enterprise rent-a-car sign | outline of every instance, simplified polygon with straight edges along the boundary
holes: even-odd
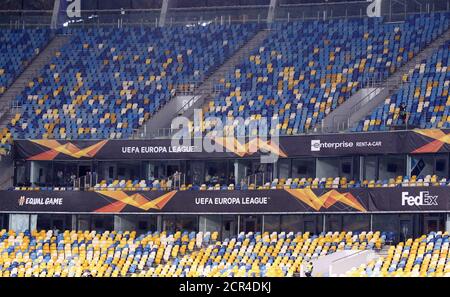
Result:
[[[389,152],[393,152],[398,149],[396,141],[392,142],[391,140],[387,139],[381,135],[377,135],[380,137],[375,137],[375,135],[371,135],[368,137],[365,135],[340,135],[307,136],[310,138],[309,155],[337,155],[377,153],[389,151]],[[308,144],[300,141],[300,145],[294,154],[305,154],[305,147],[308,147]]]

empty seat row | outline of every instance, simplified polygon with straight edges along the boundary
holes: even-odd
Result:
[[[138,236],[135,231],[107,231],[103,232],[66,230],[62,232],[49,230],[15,233],[14,231],[0,230],[0,277],[80,277],[88,274],[96,277],[155,276],[228,276],[293,276],[300,273],[304,261],[345,250],[366,250],[383,248],[387,235],[377,232],[328,232],[315,235],[309,233],[281,232],[256,232],[240,233],[220,240],[217,232],[195,232],[179,231],[174,233],[164,232],[148,232]]]
[[[427,175],[424,177],[412,175],[411,177],[403,176],[381,180],[373,180],[365,179],[361,181],[348,179],[344,177],[314,178],[276,178],[271,182],[267,182],[262,185],[257,185],[250,181],[235,185],[234,183],[228,184],[213,183],[207,184],[185,184],[172,179],[134,180],[114,180],[109,182],[103,179],[99,182],[92,185],[86,185],[83,189],[97,191],[101,190],[106,191],[124,190],[129,191],[171,190],[175,189],[183,191],[186,190],[195,190],[199,191],[210,190],[258,190],[281,189],[299,189],[303,188],[320,189],[357,188],[401,187],[447,186],[450,186],[450,182],[445,178],[441,178],[436,175]],[[29,190],[38,191],[54,190],[55,191],[76,191],[80,190],[80,185],[74,184],[70,186],[33,186],[29,187],[25,186],[18,186],[10,189],[25,191]]]

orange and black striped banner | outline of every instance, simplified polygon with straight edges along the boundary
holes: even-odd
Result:
[[[118,190],[84,191],[0,191],[0,212],[22,212],[26,213],[43,212],[76,213],[220,213],[362,213],[391,211],[396,212],[420,212],[441,211],[446,212],[450,210],[450,192],[447,187],[426,187],[365,188],[351,189],[302,189],[268,190],[234,190],[200,191],[189,190],[183,191],[122,191]]]
[[[133,140],[23,140],[15,140],[14,149],[14,159],[39,161],[60,160],[150,160],[154,159],[201,160],[219,158],[248,158],[271,154],[279,158],[313,156],[336,156],[366,154],[414,154],[450,152],[450,130],[430,129],[425,130],[417,129],[408,131],[353,133],[311,135],[295,136],[284,136],[277,139],[264,139],[257,137],[249,139],[238,139],[231,137],[218,137],[206,140],[212,144],[212,148],[205,149],[205,139],[193,139],[182,144],[175,144],[169,139]]]

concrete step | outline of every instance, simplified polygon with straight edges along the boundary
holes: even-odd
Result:
[[[384,245],[381,250],[380,250],[376,252],[378,256],[382,257],[386,257],[388,254],[389,248],[390,250],[391,245]]]
[[[28,83],[33,79],[38,76],[40,72],[45,65],[49,64],[52,58],[61,47],[68,42],[70,36],[66,35],[55,35],[51,41],[47,45],[34,59],[19,76],[0,98],[0,109],[2,112],[0,116],[0,125],[5,126],[12,118],[17,110],[11,110],[11,106],[13,106],[17,96],[20,95]]]
[[[201,108],[209,103],[212,98],[212,94],[215,90],[210,86],[218,83],[221,78],[231,71],[234,71],[235,67],[244,59],[246,59],[253,50],[258,47],[262,45],[262,43],[267,37],[271,32],[268,30],[261,30],[248,42],[240,49],[227,61],[218,70],[215,74],[214,80],[205,81],[207,87],[209,82],[210,84],[209,88],[200,89],[200,91],[204,91],[200,94],[198,93],[194,93],[194,96],[201,95],[196,101],[191,104],[189,104],[191,107],[182,112],[183,116],[187,117],[192,119],[193,114],[195,109]],[[181,114],[178,111],[177,114]]]
[[[408,82],[403,82],[403,76],[408,74],[413,71],[416,65],[430,57],[434,52],[448,40],[450,40],[450,27],[442,35],[438,37],[415,55],[412,59],[407,62],[385,80],[376,83],[375,87],[380,89],[379,95],[368,97],[364,95],[366,88],[361,89],[325,117],[322,122],[316,126],[314,130],[318,131],[329,132],[345,131],[353,128],[363,119],[372,113],[374,109],[378,107],[384,100],[396,92]]]
[[[168,130],[170,127],[172,119],[180,115],[184,116],[188,118],[192,118],[195,109],[201,108],[205,105],[208,104],[215,92],[215,87],[224,76],[231,71],[234,71],[235,68],[241,61],[249,56],[250,52],[261,45],[263,40],[270,34],[270,30],[260,30],[248,41],[244,44],[231,56],[221,65],[204,78],[203,82],[190,93],[191,99],[183,106],[174,110],[173,108],[178,104],[169,104],[171,100],[164,106],[142,126],[135,132],[135,137],[152,137],[152,135],[160,135],[159,130]]]
[[[341,276],[354,267],[358,267],[363,264],[367,263],[373,259],[378,257],[373,250],[342,250],[327,255],[321,256],[316,259],[311,259],[313,266],[313,271],[312,275],[315,277],[320,277]],[[300,276],[303,276],[305,266],[304,268],[302,265],[302,272]]]

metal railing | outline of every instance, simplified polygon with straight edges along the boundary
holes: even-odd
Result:
[[[94,172],[93,173],[89,173],[85,175],[75,179],[73,182],[73,188],[78,190],[85,191],[93,189],[99,184],[99,175]],[[153,179],[160,181],[164,181],[164,185],[161,189],[168,190],[176,190],[180,189],[182,185],[186,185],[186,174],[181,172],[176,172],[169,177],[162,179]],[[122,189],[125,187],[120,186],[115,187],[111,187],[114,189]],[[146,185],[151,187],[153,185]]]
[[[176,172],[171,176],[166,180],[171,181],[171,184],[167,184],[168,190],[175,190],[180,189],[182,185],[186,185],[186,173]]]
[[[189,82],[176,86],[176,93],[180,95],[193,95],[175,114],[175,116],[179,115],[192,107],[203,93],[212,94],[216,94],[223,91],[223,85],[213,83],[208,86],[204,86],[198,82]],[[88,19],[90,21],[81,25],[101,25],[116,24],[116,22],[100,22],[100,15],[105,16],[119,16],[123,19],[127,19],[137,15],[146,16],[159,14],[159,9],[142,10],[140,9],[127,9],[123,10],[85,10],[81,12],[91,16],[99,16]],[[303,8],[310,7],[317,10],[323,7],[337,9],[345,9],[345,17],[361,17],[356,13],[348,13],[352,8],[346,3],[321,3],[319,4],[311,4],[281,5],[280,7],[289,10],[285,17],[277,18],[278,21],[290,21],[295,20],[292,15],[295,8]],[[14,26],[20,23],[23,28],[26,24],[35,24],[32,22],[28,23],[24,22],[27,16],[34,17],[37,15],[51,15],[51,11],[0,11],[0,24],[2,20],[2,16],[6,15],[10,18],[7,25]],[[200,13],[203,11],[219,13],[223,13],[227,11],[234,12],[238,15],[242,15],[242,6],[236,7],[212,7],[177,9],[171,11],[185,14],[189,11]],[[444,1],[447,4],[443,6],[436,6],[437,1],[427,1],[426,5],[417,0],[413,0],[417,3],[421,4],[419,11],[406,11],[405,15],[409,15],[424,12],[429,12],[446,10],[450,10],[450,0]],[[144,127],[144,132],[133,137],[140,138],[157,138],[172,137],[174,133],[179,131],[168,128],[164,128],[149,132]],[[296,135],[331,132],[329,128],[325,127],[314,127]],[[11,106],[11,113],[18,112],[21,107],[20,103],[16,101],[12,101]],[[340,17],[335,14],[322,14],[318,13],[317,18],[325,16],[327,19]],[[268,8],[268,6],[245,6],[246,10]],[[374,87],[376,83],[375,79],[367,81],[364,87]],[[253,19],[251,18],[232,18],[230,14],[229,21],[238,19],[245,23]],[[225,18],[221,16],[219,19],[216,14],[214,19],[214,23],[222,24]],[[198,23],[205,20],[201,15],[199,19],[189,19],[186,24],[193,21]],[[338,130],[348,129],[349,127],[342,123]],[[353,6],[357,3],[367,5],[366,1],[351,2]],[[14,15],[19,17],[21,22],[17,19],[13,22]],[[197,93],[200,89],[204,89],[205,92]],[[0,113],[7,113],[3,108]],[[144,24],[144,22],[137,22],[136,24]],[[431,2],[435,6],[429,6]],[[365,104],[362,101],[358,104]],[[262,20],[258,17],[257,21]],[[206,15],[214,15],[209,13]],[[301,16],[304,20],[304,15]]]
[[[357,127],[356,124],[353,126],[349,125],[347,121],[342,121],[336,123],[333,127],[328,126],[318,125],[314,127],[304,129],[303,132],[298,132],[290,134],[278,134],[282,137],[294,137],[310,135],[339,134],[348,132],[353,134],[356,133],[370,133],[370,131],[353,131],[352,129]],[[167,139],[171,139],[174,135],[180,131],[168,128],[160,128],[149,132],[135,133],[132,139],[137,140]],[[396,126],[390,125],[391,130],[381,131],[373,131],[374,133],[379,132],[389,132],[408,131],[419,127],[415,125],[410,125],[407,120],[406,123],[400,126]],[[207,132],[201,133],[201,136],[199,134],[192,131],[186,131],[184,135],[189,136],[192,140],[200,137],[207,137]],[[384,125],[387,125],[387,120],[384,120]],[[246,134],[245,137],[250,137],[250,135]]]
[[[53,10],[40,10],[39,11],[33,10],[0,10],[0,26],[12,29],[23,29],[27,27],[50,27]]]
[[[186,101],[186,103],[173,114],[173,117],[179,116],[183,114],[197,102],[201,97],[206,95],[206,96],[210,95],[214,96],[220,93],[223,89],[220,84],[212,83],[208,83],[208,81],[205,85],[205,83],[200,83],[194,86],[189,93],[185,92],[179,93],[182,95],[191,95],[191,98]]]
[[[246,23],[259,23],[266,22],[269,9],[269,5],[247,5],[243,6],[220,6],[177,8],[170,8],[167,13],[165,25],[192,25]],[[308,3],[298,4],[280,4],[275,11],[274,21],[319,20],[362,17],[366,15],[366,9],[369,4],[366,0],[361,1]],[[158,26],[161,9],[125,8],[124,9],[86,10],[81,10],[81,17],[63,21],[65,26],[112,26],[116,27],[141,25],[150,26]],[[385,0],[384,4],[386,8],[382,10],[382,15],[388,21],[400,21],[412,14],[450,11],[450,0],[413,0],[409,1],[391,0]],[[0,26],[15,28],[24,28],[28,26],[50,26],[52,18],[53,10],[0,10]]]
[[[271,183],[272,181],[272,175],[265,172],[259,172],[255,173],[245,177],[244,179],[244,183],[249,187],[250,185],[254,185],[256,188],[261,186],[265,186],[267,183]]]
[[[165,128],[159,128],[151,130],[148,130],[147,126],[145,125],[142,130],[140,129],[136,129],[133,134],[132,138],[135,139],[167,139],[173,137],[176,133],[180,131],[179,129]]]
[[[381,88],[387,88],[396,87],[409,82],[401,80],[398,82],[390,83],[380,77],[373,76],[370,78],[364,79],[360,86],[360,89],[368,88],[372,88],[371,92],[367,94],[351,108],[352,112],[348,114],[352,114],[363,105],[368,103],[373,97],[373,92],[379,92]],[[171,138],[175,133],[179,133],[181,129],[164,128],[160,128],[149,130],[145,124],[141,129],[136,129],[133,138],[138,139],[167,138]],[[334,125],[330,127],[326,127],[322,125],[306,129],[304,133],[300,133],[295,135],[322,133],[342,132],[350,128],[348,124],[348,116],[346,116],[344,121],[340,121],[337,116],[333,121]],[[197,93],[191,98],[180,108],[173,114],[173,118],[181,115],[195,104],[203,93]],[[210,92],[206,92],[204,93],[216,95],[222,91],[216,87]],[[193,136],[194,131],[192,129],[186,132]]]
[[[365,89],[370,89],[369,93],[368,93],[357,102],[351,106],[349,111],[346,115],[338,116],[334,116],[332,120],[332,127],[322,127],[329,131],[340,132],[349,131],[347,130],[355,128],[357,127],[359,120],[353,127],[350,123],[350,119],[351,120],[349,115],[353,115],[365,105],[367,104],[377,96],[384,90],[387,89],[388,93],[386,94],[386,98],[392,94],[392,90],[400,89],[405,85],[411,82],[408,80],[403,80],[402,78],[392,81],[387,80],[378,82],[374,84],[364,86]]]
[[[232,55],[220,66],[215,67],[213,70],[209,72],[211,74],[206,76],[203,82],[197,82],[193,84],[192,92],[189,94],[193,96],[178,110],[174,113],[173,117],[179,116],[183,114],[190,108],[199,100],[202,100],[201,96],[205,96],[211,95],[214,97],[220,93],[224,91],[224,85],[216,81],[207,81],[215,76],[216,80],[225,77],[229,73],[233,71],[234,72],[236,68],[235,66],[227,67],[223,66],[232,59],[234,55]],[[254,41],[251,39],[244,43],[243,43],[239,49],[237,49],[235,53],[242,51],[242,52],[239,58],[240,62],[244,57],[247,57],[251,52],[255,50],[254,46],[247,50],[242,49],[247,45],[254,45]],[[204,99],[201,105],[205,103]]]
[[[229,73],[235,70],[237,68],[234,66],[224,66],[233,59],[234,55],[229,56],[221,65],[215,67],[209,71],[209,75],[206,75],[203,80],[194,82],[190,84],[192,88],[189,93],[183,92],[183,94],[188,94],[193,96],[174,114],[174,116],[181,115],[197,102],[200,97],[204,95],[211,95],[215,96],[224,90],[224,85],[218,82],[217,83],[217,79],[223,78]],[[235,54],[242,50],[239,60],[240,61],[245,57],[247,57],[251,52],[255,50],[254,46],[247,50],[243,49],[245,46],[254,44],[254,41],[251,40],[254,36],[246,42],[241,45],[239,49],[236,49]],[[215,77],[216,81],[208,81],[208,79],[213,79],[211,78]]]
[[[94,173],[89,173],[83,176],[76,178],[73,182],[73,187],[74,189],[87,190],[95,186],[98,182],[99,178],[97,173],[93,172]]]

